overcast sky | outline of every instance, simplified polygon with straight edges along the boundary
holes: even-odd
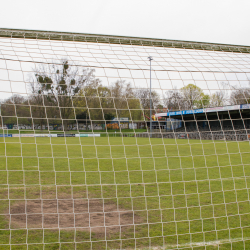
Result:
[[[58,31],[100,34],[155,38],[160,38],[174,40],[198,41],[205,42],[245,45],[250,45],[250,0],[160,0],[128,0],[124,1],[118,0],[73,0],[69,1],[63,0],[1,0],[0,28],[7,28]]]

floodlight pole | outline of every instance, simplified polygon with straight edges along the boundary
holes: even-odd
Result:
[[[150,62],[150,137],[152,137],[152,103],[151,88],[151,79],[152,81],[151,74],[151,62],[153,59],[150,55],[148,58]]]

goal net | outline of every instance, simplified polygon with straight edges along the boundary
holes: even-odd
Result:
[[[0,226],[0,249],[250,249],[250,205],[249,201],[250,173],[250,85],[250,47],[138,38],[52,32],[0,29]]]

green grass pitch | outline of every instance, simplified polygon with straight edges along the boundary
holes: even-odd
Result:
[[[250,209],[249,198],[250,176],[250,142],[239,142],[184,140],[124,137],[101,137],[99,138],[0,138],[0,249],[136,249],[150,249],[158,246],[164,249],[188,249],[250,249]],[[55,201],[57,210],[40,210],[42,201],[51,204]],[[59,226],[53,226],[41,216],[58,216],[55,220]],[[77,204],[84,203],[90,207],[84,212],[77,212]],[[92,211],[99,218],[107,216],[109,224],[91,218]],[[77,219],[78,213],[87,214],[90,218],[88,226],[82,218]],[[124,216],[123,225],[121,217],[116,223],[114,217],[121,212]],[[98,211],[90,210],[98,208],[103,209]]]

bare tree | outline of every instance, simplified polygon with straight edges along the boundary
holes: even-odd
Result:
[[[234,89],[231,94],[230,96],[230,100],[231,104],[237,105],[238,104],[249,104],[250,102],[250,88],[240,88],[238,89]]]
[[[136,91],[136,97],[140,100],[141,108],[143,109],[144,115],[150,116],[150,90],[148,89],[140,89]],[[157,109],[161,102],[160,103],[160,98],[159,94],[155,91],[152,91],[151,93],[152,105],[152,109],[155,110]]]
[[[67,130],[68,124],[70,117],[74,115],[73,108],[73,102],[72,97],[78,94],[83,87],[96,81],[93,69],[89,69],[77,67],[70,65],[67,60],[61,60],[60,64],[55,64],[43,65],[35,71],[33,76],[33,80],[31,84],[31,90],[34,95],[32,101],[36,107],[36,111],[40,113],[40,118],[45,118],[45,110],[46,106],[53,106],[59,108],[59,116],[62,121],[65,130]]]
[[[219,91],[215,92],[215,93],[211,95],[210,101],[210,105],[214,107],[223,106],[227,103],[226,102],[227,95],[225,91]]]
[[[250,102],[250,87],[239,87],[233,85],[228,82],[221,82],[221,84],[224,88],[228,88],[232,90],[231,91],[229,103],[234,105],[241,104],[249,104]],[[250,81],[249,79],[248,84],[250,86]]]
[[[169,110],[180,110],[184,109],[183,97],[181,93],[176,89],[169,91],[166,92],[166,95],[164,99],[164,104],[167,108]]]
[[[123,80],[119,80],[121,81],[116,81],[111,87],[110,89],[111,95],[114,100],[114,103],[118,117],[130,117],[131,111],[131,110],[140,108],[138,99],[130,84]]]
[[[16,94],[1,102],[1,116],[4,117],[4,121],[2,121],[6,124],[18,124],[16,123],[23,124],[31,124],[31,118],[29,104],[27,99],[22,96]]]

